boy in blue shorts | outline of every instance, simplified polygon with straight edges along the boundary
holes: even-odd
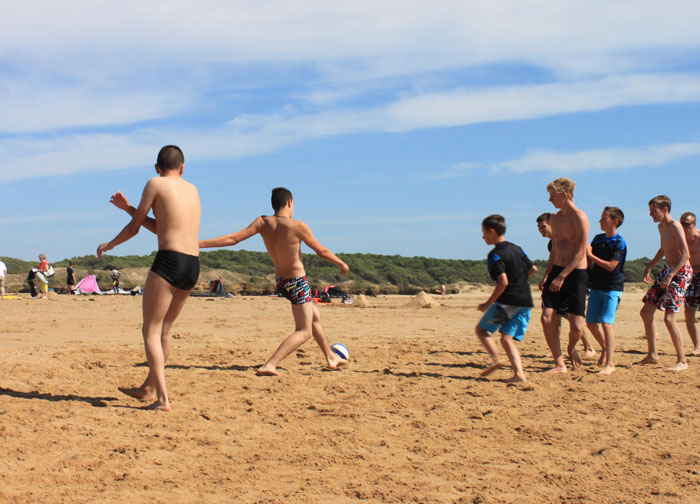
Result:
[[[600,365],[605,364],[599,374],[608,375],[615,371],[614,362],[615,339],[613,327],[617,310],[620,303],[624,282],[624,266],[627,250],[626,244],[623,238],[617,233],[617,228],[624,222],[624,214],[619,208],[607,206],[603,211],[599,221],[601,229],[604,233],[596,235],[587,249],[587,256],[589,263],[593,263],[590,279],[591,285],[586,316],[587,327],[602,347],[603,351],[598,363]]]
[[[487,262],[489,274],[497,283],[490,297],[477,308],[484,313],[476,328],[476,333],[492,359],[492,363],[480,376],[487,376],[505,364],[499,354],[497,346],[489,334],[500,329],[502,345],[513,367],[514,375],[507,382],[526,382],[520,355],[513,341],[522,341],[530,319],[530,314],[533,303],[528,278],[538,270],[520,247],[506,241],[504,235],[506,230],[505,219],[500,215],[490,215],[482,221],[482,231],[485,244],[495,246],[488,255]]]

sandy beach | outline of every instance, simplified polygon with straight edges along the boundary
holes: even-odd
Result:
[[[627,290],[617,317],[617,371],[609,377],[598,376],[594,360],[568,375],[545,375],[552,361],[539,322],[540,308],[533,309],[533,321],[520,348],[529,383],[516,385],[503,382],[512,375],[509,365],[485,379],[478,376],[489,360],[473,332],[480,315],[475,306],[487,298],[488,287],[474,287],[465,294],[432,297],[432,308],[417,308],[408,296],[369,297],[369,309],[335,303],[320,307],[329,341],[346,343],[351,353],[351,365],[340,371],[325,371],[319,349],[312,340],[281,364],[281,377],[256,377],[254,372],[293,328],[288,302],[268,297],[191,298],[177,322],[171,355],[166,371],[173,412],[163,413],[142,410],[143,404],[116,391],[118,385],[139,385],[147,372],[140,334],[141,297],[52,296],[47,302],[25,298],[0,302],[0,346],[3,355],[0,385],[0,501],[11,503],[147,502],[152,503],[324,503],[328,502],[541,503],[700,502],[698,439],[700,359],[690,356],[687,372],[667,372],[675,357],[667,330],[659,323],[660,366],[634,366],[647,349],[639,312],[642,290]],[[686,352],[691,344],[683,326]]]

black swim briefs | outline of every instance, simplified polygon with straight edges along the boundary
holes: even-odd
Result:
[[[195,256],[173,251],[165,250],[159,250],[152,265],[151,270],[163,278],[174,287],[184,290],[191,290],[195,285],[198,279],[200,270],[199,260],[198,256]]]
[[[554,265],[543,288],[542,296],[543,308],[553,308],[558,314],[563,315],[567,313],[575,315],[585,316],[585,309],[588,277],[587,269],[575,269],[566,277],[560,291],[556,292],[551,291],[549,287],[554,280],[564,269],[564,267]]]

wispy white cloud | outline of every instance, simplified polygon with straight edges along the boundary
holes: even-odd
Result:
[[[0,156],[4,160],[0,170],[0,181],[51,175],[62,175],[86,171],[109,170],[143,165],[144,160],[151,160],[157,147],[167,143],[177,143],[183,147],[190,160],[242,157],[270,152],[305,140],[343,134],[408,131],[426,128],[445,127],[497,121],[530,119],[564,113],[596,111],[618,106],[641,105],[653,103],[700,102],[700,74],[638,74],[566,83],[494,87],[487,89],[467,89],[402,98],[389,104],[368,109],[342,109],[312,114],[299,113],[293,108],[271,115],[250,114],[238,117],[219,127],[200,129],[173,127],[138,129],[125,134],[103,133],[41,137],[16,137],[0,139]],[[103,152],[120,152],[118,157],[104,156]],[[453,168],[451,176],[458,175],[463,166]]]
[[[618,170],[639,167],[651,167],[662,166],[683,159],[700,155],[700,143],[673,143],[669,144],[629,148],[618,147],[571,152],[563,152],[546,149],[530,150],[520,159],[510,160],[492,165],[491,169],[504,169],[518,173],[538,171],[544,171],[574,173],[597,170]]]

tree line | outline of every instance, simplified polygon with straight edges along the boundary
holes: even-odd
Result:
[[[485,260],[460,260],[357,253],[349,254],[339,253],[338,256],[350,266],[351,270],[347,276],[340,276],[337,268],[325,262],[314,254],[302,254],[309,281],[315,286],[338,284],[351,293],[364,293],[369,294],[392,293],[411,294],[423,290],[431,291],[443,284],[447,285],[449,291],[455,291],[455,284],[461,283],[482,284],[492,284],[487,269]],[[267,253],[242,250],[218,250],[200,253],[201,273],[213,270],[225,270],[244,278],[237,287],[240,292],[256,294],[272,293],[271,279],[274,275],[274,266]],[[98,274],[98,281],[108,269],[150,268],[155,255],[155,251],[149,255],[110,256],[106,255],[99,259],[93,254],[70,259],[75,268],[90,274]],[[641,282],[644,269],[649,261],[646,257],[625,262],[625,282]],[[10,258],[4,258],[9,274],[26,273],[38,263]],[[539,272],[529,280],[535,284],[540,281],[546,267],[546,261],[535,260]],[[68,265],[69,258],[51,263],[58,271]],[[659,271],[663,264],[659,264],[653,271]],[[234,286],[227,286],[231,290],[235,291]]]

